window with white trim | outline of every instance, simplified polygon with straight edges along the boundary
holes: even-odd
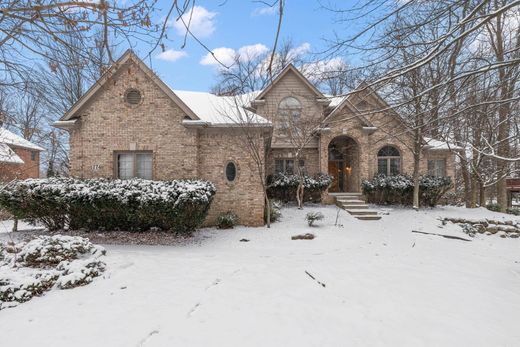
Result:
[[[400,174],[401,162],[401,158],[399,150],[395,147],[391,146],[385,146],[379,150],[378,155],[378,174],[381,174],[389,176],[396,175]]]
[[[446,175],[446,160],[444,159],[431,159],[427,161],[428,171],[428,175],[438,177],[445,177]]]
[[[152,152],[146,152],[130,151],[128,152],[120,152],[115,154],[116,168],[116,172],[117,178],[123,179],[140,178],[152,180],[152,167],[153,159]]]

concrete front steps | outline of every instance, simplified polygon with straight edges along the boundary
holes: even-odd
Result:
[[[365,203],[363,195],[360,193],[332,193],[331,195],[335,197],[336,205],[342,208],[355,217],[360,220],[378,220],[382,218],[378,215],[377,211],[369,209],[369,206]]]

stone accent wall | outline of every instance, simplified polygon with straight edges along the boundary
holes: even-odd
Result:
[[[0,181],[8,181],[16,179],[39,178],[40,176],[40,152],[20,147],[11,146],[12,150],[24,161],[24,164],[20,164],[0,163]],[[35,156],[33,161],[32,159],[32,152]]]
[[[363,130],[364,120],[356,116],[348,108],[344,109],[332,118],[329,125],[330,130],[322,132],[320,138],[320,167],[323,172],[328,172],[328,146],[333,139],[339,136],[348,136],[357,142],[359,151],[359,167],[352,173],[353,179],[357,179],[359,190],[362,180],[372,178],[377,172],[377,155],[380,149],[387,145],[392,145],[399,150],[401,157],[401,173],[412,174],[414,163],[412,148],[413,148],[413,134],[407,130],[406,126],[394,115],[380,112],[371,114],[367,112],[362,116],[378,129],[374,131]],[[446,159],[446,172],[448,176],[455,177],[455,155],[449,151],[424,151],[421,158],[420,171],[424,175],[427,171],[427,159]],[[367,96],[368,105],[374,109],[382,108],[382,105],[375,105],[376,101]],[[322,200],[327,203],[332,203],[334,199],[325,192]],[[359,100],[354,99],[354,104]]]

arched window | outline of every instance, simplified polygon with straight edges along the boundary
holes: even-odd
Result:
[[[379,150],[378,155],[378,174],[383,174],[388,176],[400,174],[401,160],[400,154],[398,149],[392,146],[385,146]]]
[[[278,112],[280,120],[280,124],[282,129],[287,129],[290,125],[294,126],[300,120],[302,108],[301,104],[297,98],[291,97],[286,97],[281,101],[279,105]]]

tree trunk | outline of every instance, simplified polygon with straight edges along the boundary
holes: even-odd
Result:
[[[418,210],[420,206],[419,196],[420,192],[420,161],[421,157],[422,127],[422,117],[418,117],[419,119],[418,123],[415,130],[414,154],[413,152],[414,160],[413,179],[414,183],[413,200],[413,208]]]
[[[485,186],[483,182],[479,182],[479,191],[480,189],[479,203],[481,207],[485,207],[486,205],[486,190]]]
[[[476,178],[476,177],[473,176],[471,180],[471,195],[470,206],[471,208],[475,208],[477,207],[477,203],[478,193],[479,192],[478,187],[478,182]]]
[[[420,171],[419,173],[420,165],[420,153],[414,153],[414,162],[413,179],[414,183],[413,202],[413,208],[417,210],[420,206],[419,198],[420,188],[419,179],[420,181]]]
[[[471,181],[471,175],[468,169],[467,164],[467,160],[461,156],[461,173],[463,178],[464,186],[464,194],[465,206],[469,208],[470,206],[471,208],[471,186],[472,188]]]
[[[264,190],[264,194],[266,213],[266,222],[267,228],[270,228],[271,206],[271,204],[269,198],[268,198],[266,190]]]

